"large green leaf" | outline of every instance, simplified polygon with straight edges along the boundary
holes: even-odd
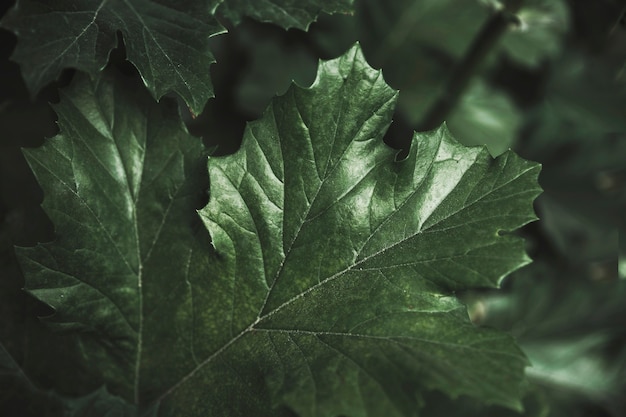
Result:
[[[58,236],[55,242],[18,250],[28,291],[56,309],[56,315],[46,320],[55,329],[80,332],[83,358],[92,373],[127,398],[138,396],[140,365],[160,360],[149,356],[148,351],[169,356],[164,373],[179,365],[177,351],[186,351],[187,339],[176,340],[176,311],[189,311],[191,283],[185,281],[186,274],[202,277],[209,276],[205,270],[206,251],[198,249],[192,220],[206,179],[202,145],[186,133],[179,120],[176,105],[159,106],[142,90],[135,91],[127,85],[81,77],[63,94],[56,108],[62,133],[40,148],[24,152],[47,196],[43,206],[54,222]],[[173,314],[156,315],[155,311],[167,311]],[[150,390],[149,384],[142,384],[141,389]],[[154,383],[168,383],[167,378]]]
[[[171,91],[178,93],[195,113],[199,113],[213,93],[208,66],[215,61],[209,49],[209,37],[224,31],[211,15],[208,1],[142,0],[57,0],[53,1],[33,0],[18,0],[17,4],[2,21],[2,26],[15,32],[18,37],[18,44],[12,59],[20,63],[23,75],[31,91],[36,92],[59,76],[63,68],[74,67],[94,75],[106,65],[110,51],[117,45],[116,32],[122,32],[128,58],[138,69],[154,97],[158,98]]]
[[[290,409],[303,416],[417,415],[421,390],[438,389],[452,396],[467,394],[483,401],[517,408],[526,359],[507,334],[471,325],[464,307],[454,296],[454,290],[497,285],[502,277],[527,262],[522,240],[504,233],[534,219],[531,202],[538,192],[536,178],[539,167],[508,152],[494,160],[484,148],[467,148],[457,143],[445,128],[416,136],[407,158],[400,161],[381,139],[391,120],[396,94],[365,61],[357,45],[339,59],[321,63],[316,81],[309,90],[293,86],[283,97],[276,98],[261,119],[248,125],[241,150],[233,156],[210,159],[211,197],[199,215],[211,233],[194,232],[196,195],[202,188],[198,166],[204,161],[198,145],[177,125],[175,113],[109,82],[77,81],[57,108],[62,134],[27,156],[47,195],[44,205],[56,225],[57,241],[20,251],[28,290],[57,309],[50,321],[57,328],[82,331],[85,355],[112,392],[138,405],[141,412],[157,410],[159,415],[283,416]]]
[[[260,21],[274,23],[286,29],[295,28],[306,30],[312,22],[316,20],[319,14],[323,12],[328,13],[352,13],[354,0],[264,0],[260,1],[250,0],[220,0],[221,5],[219,11],[232,20],[238,23],[245,16],[253,18]]]

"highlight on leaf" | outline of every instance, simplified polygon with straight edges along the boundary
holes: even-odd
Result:
[[[293,87],[274,100],[261,118],[247,125],[241,149],[231,156],[209,158],[208,169],[211,190],[208,205],[195,212],[206,182],[205,159],[198,140],[189,136],[170,102],[156,103],[145,93],[127,91],[110,78],[76,80],[56,107],[61,133],[42,147],[24,152],[46,195],[44,206],[56,226],[57,241],[18,250],[28,291],[56,309],[49,324],[75,335],[93,373],[119,401],[119,396],[142,412],[158,415],[297,415],[306,416],[366,415],[411,416],[418,412],[421,393],[437,389],[452,397],[467,395],[483,402],[519,409],[526,359],[509,334],[473,325],[454,291],[482,287],[496,287],[505,275],[529,262],[522,239],[507,233],[535,219],[531,203],[539,191],[536,179],[540,167],[508,151],[494,160],[484,147],[465,147],[455,140],[445,126],[430,132],[415,134],[407,157],[397,161],[397,153],[381,141],[390,123],[398,95],[365,60],[357,44],[340,58],[320,63],[317,78],[310,88]]]

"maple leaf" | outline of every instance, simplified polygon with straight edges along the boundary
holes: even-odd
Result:
[[[353,7],[354,0],[265,0],[261,2],[253,0],[222,0],[219,11],[232,20],[237,23],[245,16],[264,22],[270,22],[278,25],[286,29],[295,28],[306,30],[312,22],[316,20],[320,13],[324,12],[329,14],[336,13],[342,13],[349,14],[353,13],[354,5]]]
[[[64,68],[76,68],[95,76],[106,66],[111,50],[117,46],[117,31],[121,32],[125,44],[127,57],[138,69],[146,85],[156,99],[171,91],[178,93],[195,113],[201,112],[207,100],[214,95],[208,67],[215,61],[209,47],[209,38],[225,31],[212,15],[206,2],[169,0],[84,0],[78,1],[58,0],[54,1],[18,0],[17,5],[2,19],[1,26],[14,32],[19,40],[12,59],[19,63],[27,86],[34,93],[58,77]]]
[[[484,148],[460,146],[445,128],[415,135],[407,157],[401,160],[381,140],[390,122],[397,95],[365,61],[358,44],[337,60],[322,62],[312,88],[291,87],[284,96],[276,98],[260,120],[248,124],[241,150],[232,156],[209,159],[210,200],[199,212],[207,233],[195,212],[203,186],[205,158],[198,140],[190,137],[181,125],[173,105],[158,104],[109,80],[77,79],[57,107],[61,134],[26,155],[47,196],[43,204],[57,228],[57,241],[18,250],[28,291],[57,310],[47,321],[55,328],[81,334],[84,358],[111,391],[137,406],[140,413],[163,415],[286,415],[289,409],[303,416],[417,415],[421,391],[437,388],[451,396],[468,395],[485,402],[517,408],[526,359],[508,334],[474,326],[453,291],[497,285],[504,276],[528,262],[521,239],[505,233],[535,219],[531,202],[540,190],[536,182],[539,166],[507,152],[494,160]]]

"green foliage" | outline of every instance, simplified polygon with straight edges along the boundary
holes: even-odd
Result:
[[[56,330],[82,332],[81,350],[93,376],[141,409],[153,403],[191,416],[228,410],[228,415],[270,414],[282,402],[303,416],[394,412],[411,416],[418,389],[436,388],[453,395],[468,394],[486,401],[515,407],[525,359],[506,334],[475,328],[449,291],[497,284],[500,278],[528,261],[519,238],[498,235],[534,219],[530,203],[538,191],[535,180],[539,167],[508,153],[493,161],[484,149],[459,146],[445,129],[416,136],[408,157],[399,161],[380,139],[391,120],[396,93],[385,84],[380,73],[368,67],[357,46],[341,58],[323,63],[311,89],[293,88],[273,102],[262,118],[248,127],[241,150],[232,157],[210,159],[211,200],[199,213],[213,238],[214,254],[206,234],[193,229],[194,204],[202,189],[201,146],[183,131],[174,109],[154,104],[149,97],[104,79],[96,82],[77,78],[56,107],[61,134],[25,155],[43,188],[50,191],[43,205],[56,227],[56,241],[18,251],[29,292],[56,310],[47,321]],[[226,397],[246,398],[239,404],[226,405]],[[200,395],[209,386],[215,395],[208,397]],[[331,372],[319,363],[333,363]],[[389,353],[371,356],[372,350]]]
[[[73,67],[87,72],[94,76],[105,67],[110,52],[118,43],[116,32],[121,32],[129,60],[138,68],[147,87],[157,99],[171,91],[180,94],[195,112],[199,112],[208,98],[214,95],[208,69],[214,59],[209,49],[208,38],[223,31],[220,24],[209,14],[208,5],[193,1],[169,1],[155,2],[147,0],[133,1],[114,0],[90,1],[57,1],[53,2],[22,0],[2,21],[3,27],[14,31],[21,39],[12,59],[20,63],[27,85],[35,93],[47,84],[57,78],[64,68]]]
[[[318,16],[321,12],[330,13],[352,13],[354,0],[266,0],[260,5],[253,0],[218,0],[220,7],[219,11],[235,23],[239,23],[243,17],[250,17],[258,21],[274,23],[286,29],[295,28],[306,30],[309,26]]]
[[[626,369],[626,335],[623,330],[626,187],[624,77],[626,34],[620,19],[626,10],[615,2],[523,0],[329,0],[207,0],[198,3],[161,0],[17,0],[0,21],[1,26],[17,35],[11,65],[12,34],[0,31],[0,133],[0,414],[4,417],[57,416],[430,416],[622,416]]]

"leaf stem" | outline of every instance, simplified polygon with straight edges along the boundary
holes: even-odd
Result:
[[[523,4],[524,0],[511,0],[501,9],[496,11],[484,24],[461,60],[457,65],[450,76],[443,92],[437,100],[426,113],[416,129],[420,131],[432,130],[442,124],[458,102],[481,64],[507,30],[511,24],[517,21],[515,14]]]

